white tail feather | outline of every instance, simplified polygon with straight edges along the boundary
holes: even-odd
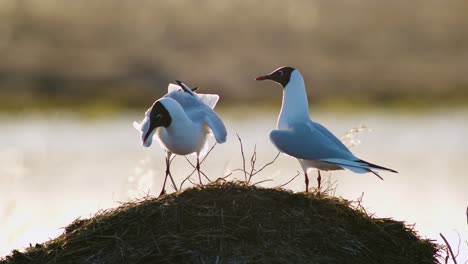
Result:
[[[354,161],[342,159],[334,158],[330,158],[328,159],[321,159],[321,161],[329,162],[350,170],[357,173],[364,173],[368,172],[369,166],[365,164]]]
[[[180,90],[181,88],[180,86],[172,83],[169,83],[168,88],[168,93],[172,93],[171,92]]]
[[[353,161],[341,159],[331,158],[329,159],[321,159],[321,161],[332,163],[341,167],[345,169],[347,169],[356,173],[360,173],[361,174],[370,172],[371,173],[372,173],[378,177],[383,180],[383,179],[378,173],[374,171],[374,169],[379,170],[385,170],[387,169],[382,169],[371,166],[368,164],[357,161]]]
[[[369,164],[362,162],[358,161],[354,161],[342,159],[332,158],[328,158],[330,159],[321,159],[321,161],[329,162],[332,163],[336,164],[340,166],[345,166],[358,168],[365,169],[366,171],[361,173],[369,172],[369,169],[382,171],[386,171],[397,172],[390,169],[378,166],[373,164]]]
[[[219,95],[215,94],[197,94],[197,95],[201,101],[207,105],[212,109],[214,109],[219,99]]]

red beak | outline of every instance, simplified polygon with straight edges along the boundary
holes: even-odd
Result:
[[[269,76],[267,75],[263,76],[260,76],[254,79],[257,81],[260,81],[267,80]]]

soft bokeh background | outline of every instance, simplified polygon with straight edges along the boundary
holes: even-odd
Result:
[[[157,146],[147,149],[141,148],[138,135],[131,126],[156,99],[165,93],[168,82],[179,79],[193,86],[200,86],[200,92],[218,93],[221,97],[218,107],[230,134],[228,143],[216,147],[204,167],[210,178],[218,178],[241,165],[235,133],[239,133],[250,152],[256,143],[259,163],[265,163],[274,156],[275,150],[268,140],[268,133],[275,126],[282,90],[272,83],[256,83],[252,79],[284,64],[299,68],[306,79],[313,118],[328,127],[338,136],[359,125],[371,127],[374,132],[356,135],[363,143],[352,150],[362,158],[400,171],[399,175],[385,174],[383,183],[370,175],[357,175],[347,172],[332,173],[331,182],[337,181],[336,194],[349,199],[356,199],[364,192],[364,205],[381,217],[392,217],[414,223],[422,235],[439,240],[438,232],[444,233],[455,247],[461,234],[460,259],[468,259],[467,230],[465,210],[468,203],[467,160],[468,110],[468,3],[462,0],[388,1],[361,0],[347,1],[224,1],[187,1],[120,1],[0,0],[0,255],[5,255],[12,249],[44,241],[59,234],[62,227],[79,216],[86,217],[98,210],[115,206],[133,197],[159,193],[163,168],[162,152]],[[292,158],[282,156],[257,179],[273,179],[265,186],[276,186],[293,177],[300,168]],[[178,157],[174,169],[180,180],[189,172],[185,160]],[[286,187],[302,191],[303,178],[298,178]]]
[[[354,102],[365,102],[378,105],[400,100],[413,102],[431,100],[438,104],[465,103],[468,99],[468,33],[467,2],[462,0],[386,1],[361,0],[349,1],[304,0],[300,1],[187,1],[129,1],[107,0],[100,1],[16,0],[2,0],[0,6],[0,86],[2,107],[23,108],[18,99],[30,106],[59,105],[66,107],[77,105],[107,104],[131,107],[138,107],[158,91],[161,95],[168,80],[179,78],[208,90],[221,93],[225,99],[274,99],[277,95],[253,88],[252,77],[286,63],[300,69],[311,87],[320,87],[312,90],[311,98],[318,102],[353,98]]]

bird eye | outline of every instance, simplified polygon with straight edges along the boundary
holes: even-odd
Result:
[[[285,75],[283,74],[285,73],[281,70],[278,70],[278,74],[281,76]]]
[[[162,115],[163,114],[156,114],[154,112],[151,116],[151,117],[153,120],[157,120],[161,119]]]

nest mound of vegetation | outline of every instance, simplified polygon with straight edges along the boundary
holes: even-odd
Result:
[[[315,193],[294,193],[280,189],[267,189],[229,182],[218,182],[206,186],[191,188],[179,193],[156,198],[148,197],[137,201],[126,203],[117,208],[100,212],[90,219],[78,219],[65,228],[65,232],[60,236],[43,244],[28,247],[24,252],[14,251],[0,263],[205,263],[377,263],[437,263],[438,246],[428,240],[419,238],[413,230],[402,222],[384,218],[374,218],[348,201],[338,198]]]

